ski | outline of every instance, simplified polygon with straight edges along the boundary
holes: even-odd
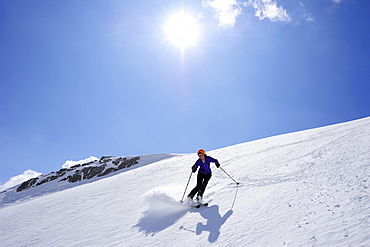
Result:
[[[208,203],[198,203],[197,205],[193,206],[194,208],[207,207],[208,205]]]

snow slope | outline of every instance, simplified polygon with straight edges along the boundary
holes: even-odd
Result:
[[[133,169],[129,169],[116,175],[62,190],[26,199],[18,198],[0,207],[0,246],[214,246],[370,246],[370,117],[355,121],[282,135],[210,151],[208,155],[218,159],[225,171],[241,183],[238,187],[222,170],[213,167],[213,175],[205,194],[205,200],[211,202],[208,208],[192,209],[183,204],[179,204],[190,174],[190,168],[197,158],[195,154],[173,155],[168,158],[159,160],[157,155],[153,155],[153,161]],[[195,175],[192,175],[188,192],[195,184]],[[3,200],[9,191],[0,195]],[[24,192],[31,194],[34,187]]]

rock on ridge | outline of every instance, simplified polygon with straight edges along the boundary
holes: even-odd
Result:
[[[72,183],[84,180],[88,180],[97,177],[102,177],[107,175],[113,172],[123,169],[128,168],[137,164],[140,159],[140,156],[132,157],[123,157],[103,156],[100,160],[94,161],[88,163],[75,165],[69,168],[63,168],[56,172],[53,172],[47,175],[42,175],[38,177],[30,179],[22,183],[16,190],[18,192],[55,180],[58,180],[58,182],[67,181]]]

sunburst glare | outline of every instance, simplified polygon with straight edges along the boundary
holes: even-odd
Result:
[[[179,48],[183,50],[188,47],[196,45],[198,43],[200,30],[199,29],[199,25],[196,18],[189,14],[182,12],[171,15],[166,23],[165,27],[168,39],[175,45],[179,47]]]

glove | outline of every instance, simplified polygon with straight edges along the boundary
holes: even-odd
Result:
[[[220,166],[221,165],[217,162],[216,164],[215,162],[216,167],[219,168]]]
[[[195,165],[194,164],[191,168],[193,173],[195,173],[197,169]]]

